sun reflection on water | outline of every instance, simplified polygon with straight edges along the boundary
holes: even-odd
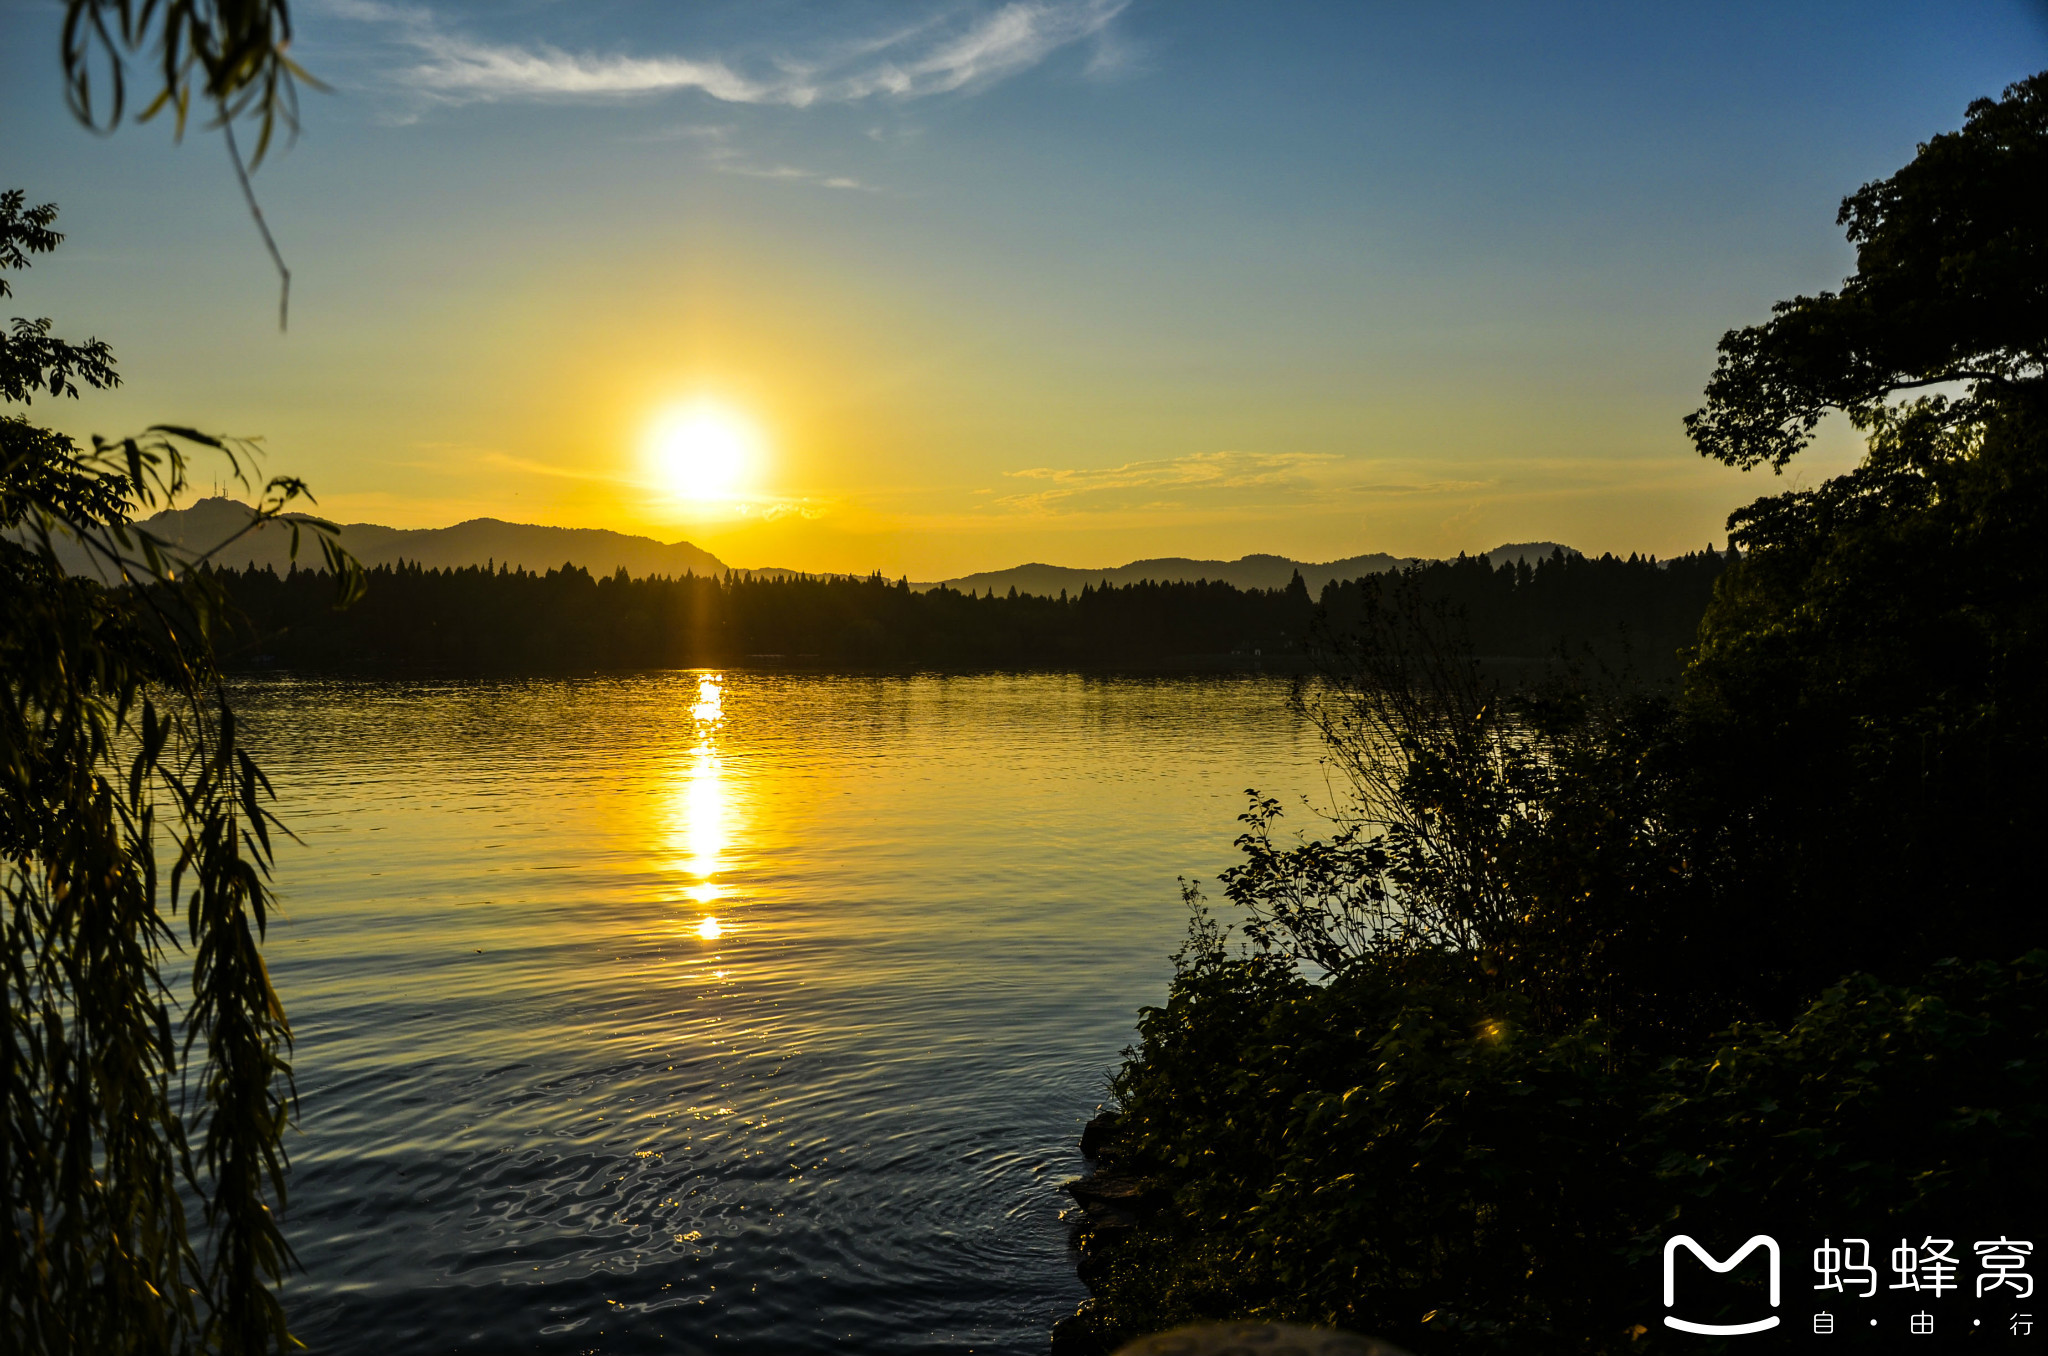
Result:
[[[708,674],[699,676],[697,700],[692,709],[692,715],[699,727],[700,739],[705,734],[704,727],[717,725],[722,719],[723,691],[723,674]]]
[[[722,892],[716,878],[722,867],[727,838],[727,801],[722,762],[717,750],[706,742],[695,748],[685,771],[682,791],[683,848],[681,870],[692,880],[683,893],[700,904],[708,904],[719,898]]]
[[[694,741],[674,791],[671,838],[675,872],[681,877],[679,896],[705,909],[725,897],[724,873],[732,828],[733,800],[717,738],[723,718],[723,674],[699,674],[695,701],[690,710],[694,725]],[[706,916],[695,925],[697,936],[715,941],[725,930],[717,919]]]

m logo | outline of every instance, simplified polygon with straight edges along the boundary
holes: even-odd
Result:
[[[1764,1235],[1753,1236],[1725,1261],[1718,1261],[1689,1236],[1679,1235],[1668,1240],[1663,1251],[1663,1300],[1667,1310],[1676,1304],[1675,1254],[1682,1245],[1712,1272],[1722,1274],[1729,1272],[1760,1247],[1767,1251],[1769,1266],[1769,1301],[1772,1308],[1780,1304],[1780,1249],[1775,1239]],[[1706,1324],[1687,1321],[1667,1314],[1664,1319],[1666,1327],[1689,1333],[1720,1336],[1758,1333],[1778,1326],[1780,1319],[1775,1315],[1748,1323],[1730,1324]]]

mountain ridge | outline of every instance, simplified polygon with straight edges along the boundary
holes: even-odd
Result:
[[[777,567],[735,567],[688,541],[667,542],[601,528],[563,528],[480,517],[439,528],[401,529],[370,523],[341,524],[340,543],[368,567],[405,561],[432,570],[495,564],[539,573],[571,564],[597,575],[609,575],[622,567],[633,577],[741,574],[773,579],[804,573]],[[1041,594],[1048,596],[1092,585],[1211,580],[1246,589],[1283,589],[1298,569],[1313,595],[1327,582],[1393,571],[1428,559],[1377,552],[1317,563],[1268,553],[1252,553],[1233,561],[1161,556],[1100,569],[1032,563],[909,585],[920,592],[942,586],[958,591]],[[180,509],[166,509],[138,523],[181,554],[197,557],[246,527],[253,510],[238,500],[214,495]],[[292,564],[289,527],[275,521],[253,529],[210,556],[211,563],[228,568],[268,567],[284,573]],[[1577,556],[1576,549],[1551,542],[1508,543],[1483,554],[1490,564],[1548,557],[1554,549]],[[298,559],[300,567],[319,567],[317,539],[302,530]],[[75,547],[63,553],[67,568],[85,569],[84,553]],[[286,517],[302,521],[314,515],[294,514]]]
[[[574,563],[594,574],[609,575],[622,566],[632,576],[727,573],[728,567],[717,556],[687,541],[667,543],[605,529],[552,527],[479,517],[441,528],[403,529],[368,523],[340,524],[339,543],[369,567],[403,560],[428,568],[459,568],[490,563],[540,572]],[[197,555],[246,527],[253,510],[227,497],[210,497],[184,508],[163,510],[138,524],[181,552]],[[283,572],[292,564],[290,527],[276,522],[261,525],[211,556],[211,562],[224,568],[269,567]],[[298,562],[303,567],[320,565],[317,537],[301,531]],[[776,575],[790,572],[771,570],[751,573]],[[313,515],[286,515],[301,521]]]
[[[1119,586],[1140,582],[1221,581],[1241,589],[1277,589],[1286,587],[1297,570],[1313,596],[1331,579],[1345,580],[1402,569],[1430,558],[1371,553],[1324,562],[1307,562],[1272,554],[1256,553],[1231,561],[1174,557],[1154,558],[1100,570],[1031,563],[1002,570],[981,572],[941,581],[911,585],[921,590],[942,586],[964,592],[981,592],[992,588],[1000,594],[1015,586],[1018,592],[1048,595],[1106,583]],[[1522,558],[1533,562],[1558,549],[1569,556],[1582,554],[1571,547],[1552,542],[1507,543],[1483,554],[1493,567]]]

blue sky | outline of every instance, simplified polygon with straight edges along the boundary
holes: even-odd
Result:
[[[1832,221],[1841,195],[1898,167],[1968,104],[2048,64],[2048,6],[2038,3],[1693,6],[1262,4],[1104,0],[863,4],[542,2],[419,5],[301,0],[297,56],[334,89],[304,96],[304,135],[255,177],[295,281],[291,333],[276,333],[274,282],[215,136],[152,124],[97,138],[67,120],[56,70],[57,6],[0,0],[0,112],[9,184],[61,205],[68,245],[17,283],[17,309],[113,342],[128,383],[113,396],[33,413],[79,435],[168,419],[264,437],[272,469],[306,475],[336,517],[420,526],[483,515],[690,537],[735,562],[941,576],[1035,559],[1094,566],[1152,554],[1437,554],[1532,538],[1664,554],[1718,539],[1727,510],[1784,483],[1700,463],[1681,435],[1725,328],[1763,318],[1772,300],[1837,284],[1854,262]],[[647,440],[678,402],[713,402],[754,434],[744,486],[716,502],[679,493]],[[1841,434],[1793,473],[1810,481],[1854,455]]]

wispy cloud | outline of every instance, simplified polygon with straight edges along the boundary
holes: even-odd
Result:
[[[475,462],[491,469],[587,483],[636,488],[643,488],[640,479],[607,472],[566,466],[488,449],[473,453]]]
[[[766,163],[751,156],[739,145],[732,125],[685,124],[632,135],[624,140],[645,144],[680,143],[699,146],[704,163],[717,172],[765,180],[809,184],[829,189],[865,192],[881,192],[877,187],[847,175],[778,162]]]
[[[912,99],[983,86],[1027,70],[1063,48],[1101,35],[1130,0],[1012,0],[997,6],[956,6],[882,34],[840,40],[811,51],[780,51],[744,56],[568,51],[551,45],[492,42],[449,28],[424,8],[403,8],[370,0],[328,0],[331,12],[386,26],[417,58],[400,67],[400,81],[420,97],[442,103],[560,99],[609,99],[692,91],[729,104],[801,107],[883,98]]]
[[[1313,482],[1309,473],[1342,460],[1331,454],[1216,451],[1189,454],[1175,458],[1139,461],[1108,468],[1033,468],[1006,473],[1015,479],[1043,482],[1045,488],[1026,493],[999,497],[993,502],[1011,509],[1044,512],[1058,511],[1082,499],[1099,503],[1105,495],[1127,499],[1132,491],[1145,492],[1155,501],[1159,491],[1184,494],[1204,491],[1289,488],[1306,490]]]

